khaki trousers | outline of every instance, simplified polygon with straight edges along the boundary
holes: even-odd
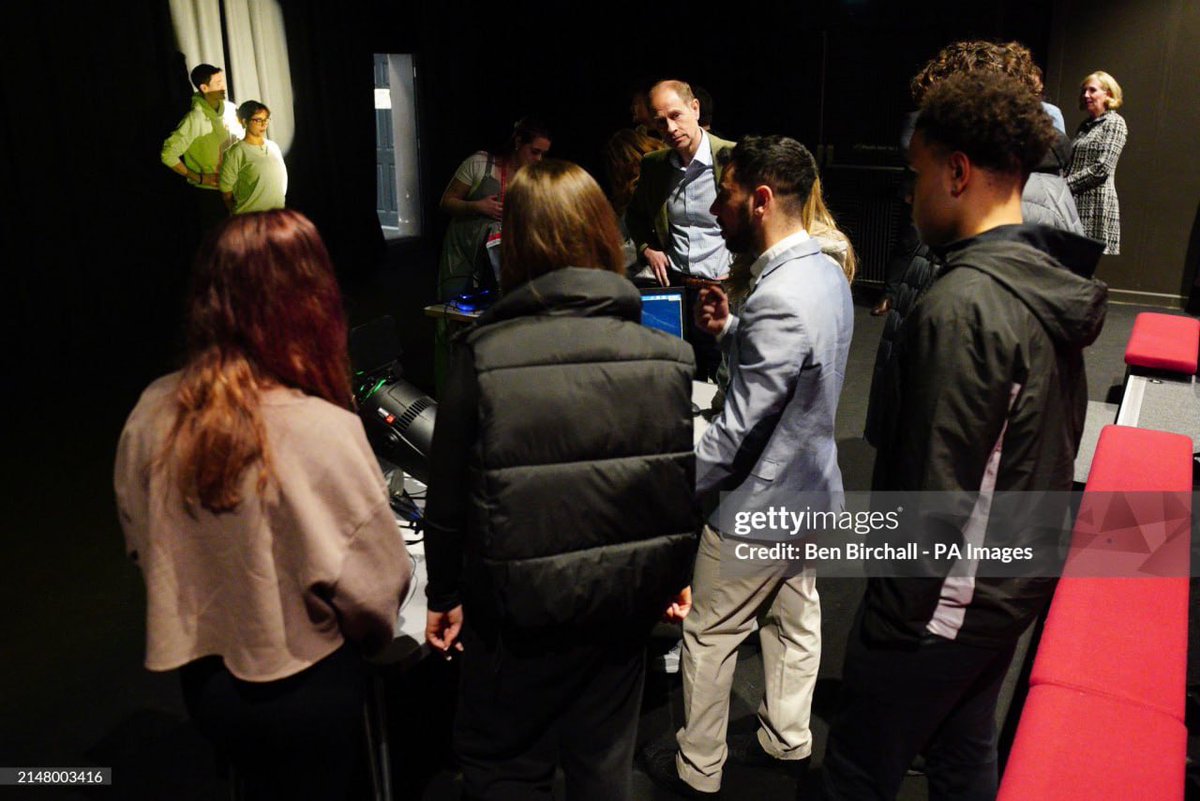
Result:
[[[738,647],[751,633],[758,619],[766,688],[758,713],[760,744],[769,755],[784,760],[801,760],[811,755],[810,712],[820,661],[820,605],[814,576],[809,570],[789,579],[777,568],[752,573],[745,563],[737,563],[733,553],[734,541],[726,541],[716,529],[706,525],[701,537],[693,577],[694,606],[683,624],[682,666],[685,724],[677,733],[677,769],[681,778],[699,791],[714,792],[720,789],[723,765],[727,756],[726,740],[732,687]]]

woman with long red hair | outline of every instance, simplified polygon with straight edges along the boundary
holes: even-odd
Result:
[[[147,668],[158,672],[180,668],[185,704],[198,726],[231,759],[246,782],[249,798],[344,798],[351,786],[360,734],[365,677],[361,654],[388,643],[412,567],[391,511],[383,478],[352,407],[346,328],[339,291],[325,246],[313,224],[297,211],[281,210],[233,217],[212,233],[197,260],[188,312],[188,356],[184,369],[156,380],[145,390],[121,434],[114,483],[128,551],[143,571],[147,590]]]

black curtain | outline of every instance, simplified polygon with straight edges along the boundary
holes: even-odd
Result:
[[[373,89],[372,17],[369,3],[330,3],[323,0],[291,0],[281,3],[284,13],[293,88],[296,133],[287,158],[289,173],[288,205],[306,213],[319,228],[342,275],[361,275],[374,269],[382,257],[384,244],[375,209],[376,176]]]
[[[0,28],[0,112],[3,116],[0,166],[6,199],[0,216],[8,296],[14,300],[5,316],[7,376],[31,390],[30,379],[51,376],[110,376],[114,366],[141,373],[170,360],[189,251],[186,188],[158,162],[162,139],[185,111],[190,88],[181,59],[175,52],[166,0],[126,0],[117,14],[105,3],[19,0],[5,8],[5,23]]]

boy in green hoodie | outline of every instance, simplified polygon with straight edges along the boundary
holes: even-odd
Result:
[[[196,187],[206,191],[199,197],[201,221],[206,225],[221,219],[227,214],[218,186],[220,167],[224,152],[244,135],[232,103],[226,101],[226,85],[223,70],[208,64],[200,64],[191,71],[191,80],[198,92],[193,95],[190,108],[173,132],[164,141],[161,155],[162,163]]]

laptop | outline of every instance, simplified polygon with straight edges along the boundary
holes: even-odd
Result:
[[[679,338],[684,338],[684,290],[680,288],[652,288],[640,290],[642,298],[642,324]]]

